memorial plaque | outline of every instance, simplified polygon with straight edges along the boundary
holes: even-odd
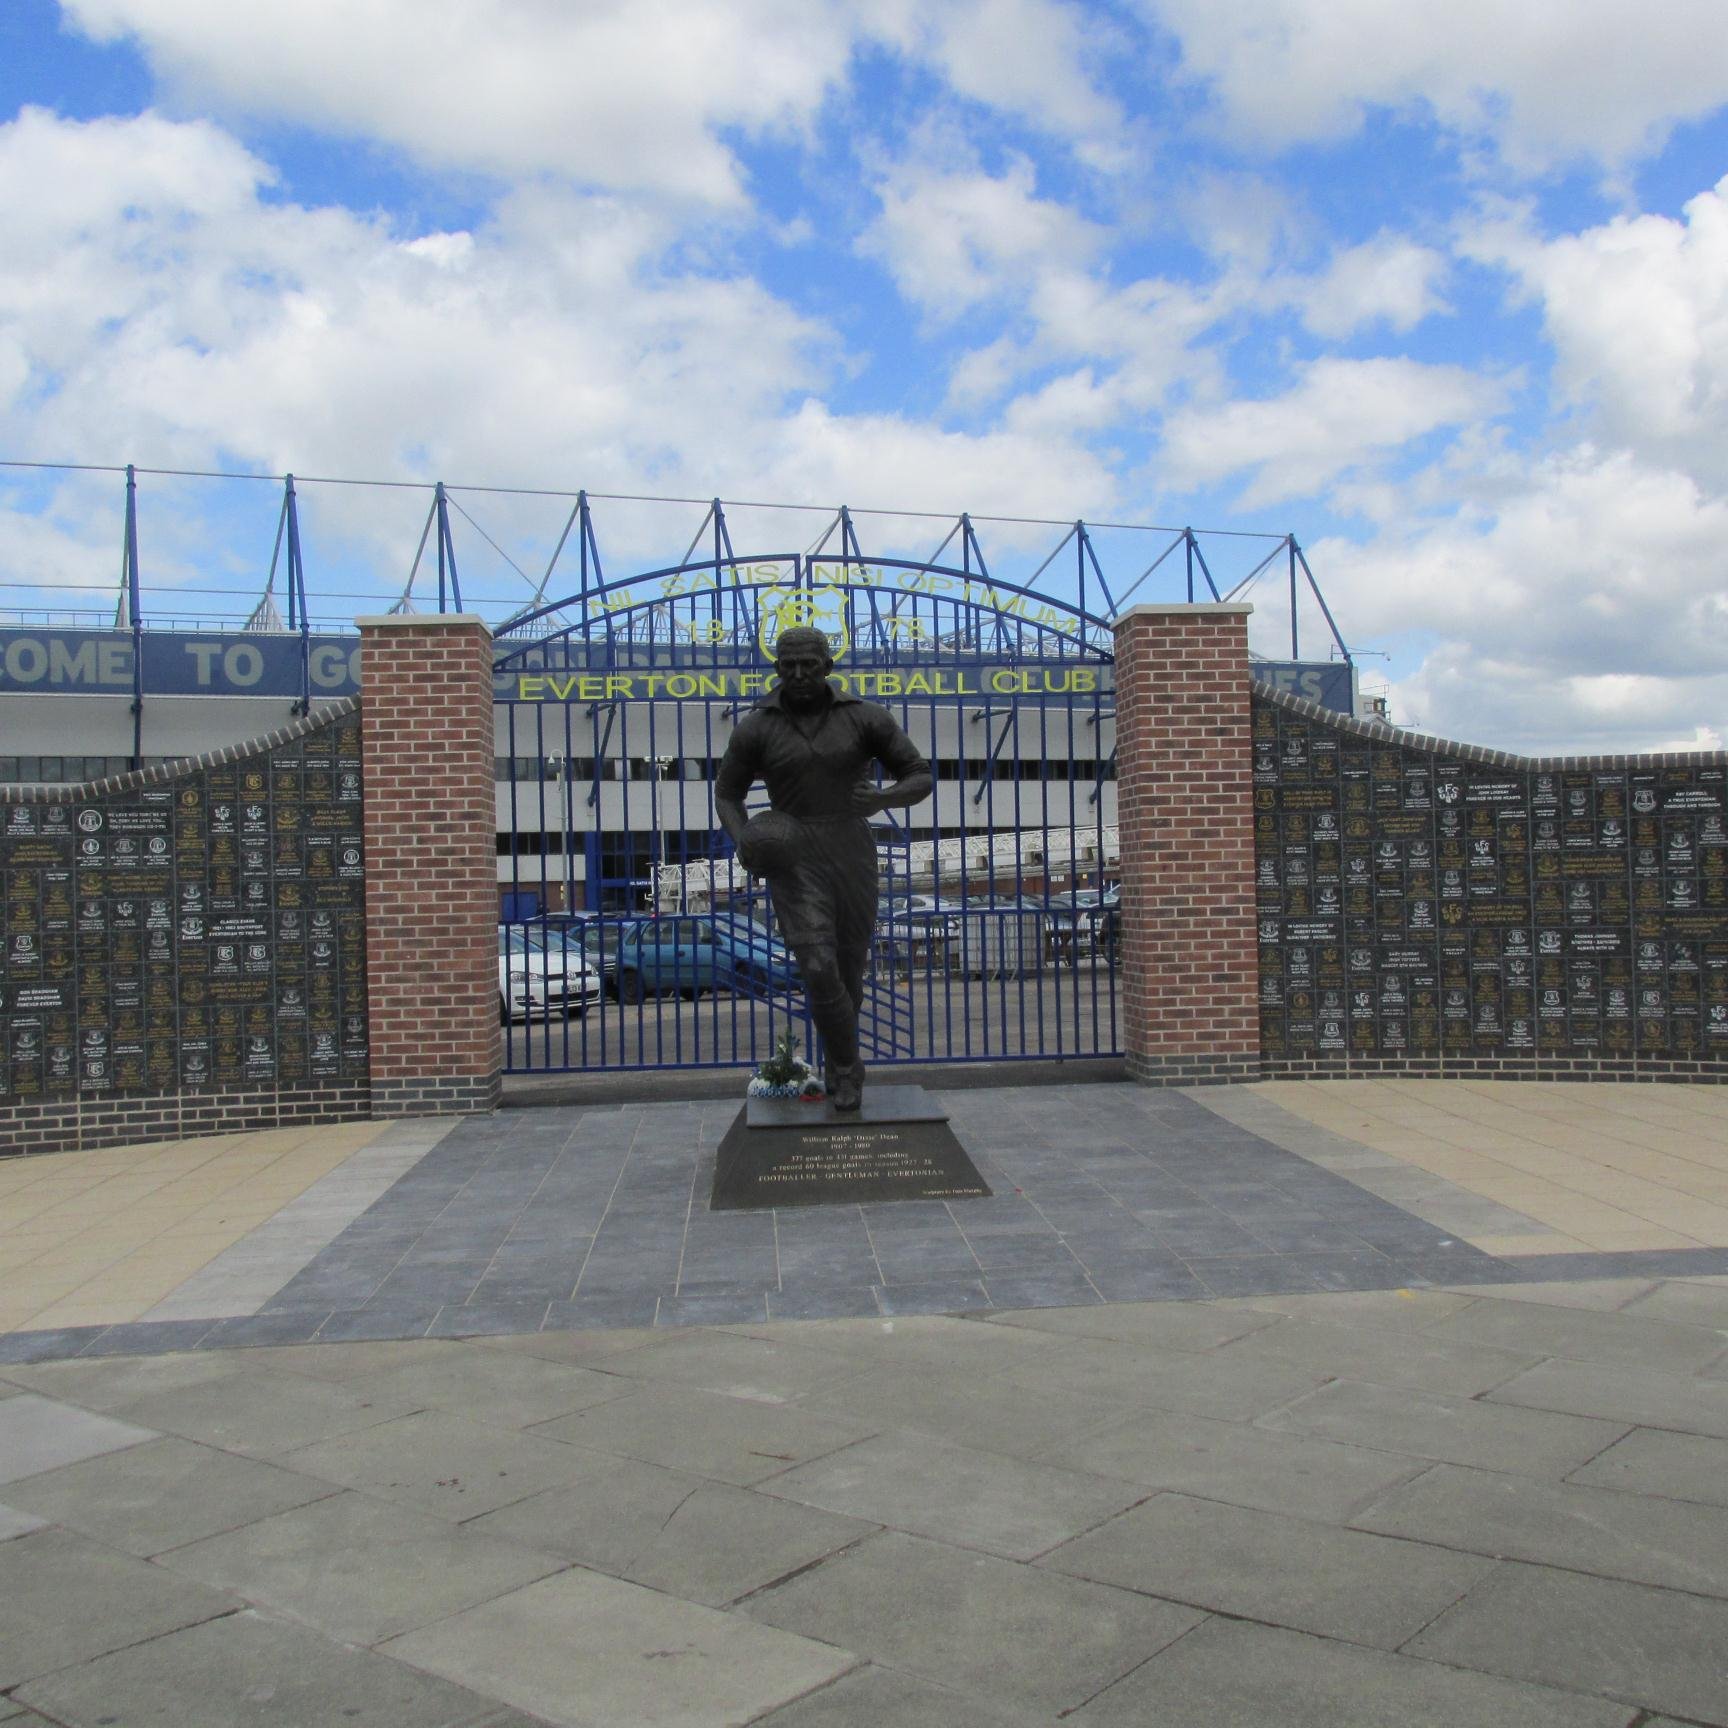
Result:
[[[1256,698],[1253,728],[1259,1007],[1263,1050],[1277,1057],[1442,1053],[1700,1057],[1728,1054],[1728,769],[1712,765],[1488,765],[1451,759],[1442,746],[1372,742]]]
[[[866,1088],[862,1109],[842,1115],[826,1103],[750,1099],[719,1147],[710,1199],[710,1210],[749,1209],[907,1200],[985,1198],[992,1193],[949,1126],[947,1116],[921,1087],[882,1085]]]
[[[55,805],[5,806],[0,815],[0,1095],[17,1100],[292,1081],[356,1079],[366,1073],[363,877],[358,723],[346,718],[257,757],[188,772],[171,782]],[[314,1056],[307,973],[320,971],[318,998],[328,1022]],[[307,878],[319,874],[320,930],[308,927]]]

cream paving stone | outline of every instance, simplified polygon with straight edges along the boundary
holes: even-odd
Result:
[[[1626,1705],[1466,1671],[1274,1627],[1214,1618],[1138,1669],[1068,1719],[1083,1728],[1297,1728],[1597,1728],[1628,1728],[1636,1712]]]
[[[0,1402],[0,1483],[11,1484],[48,1470],[142,1444],[158,1437],[152,1430],[67,1405],[28,1391]]]
[[[1168,1493],[1154,1498],[1045,1556],[1040,1566],[1245,1618],[1389,1649],[1402,1645],[1489,1572],[1494,1562],[1472,1555]]]
[[[134,1728],[256,1728],[265,1723],[290,1728],[358,1723],[372,1728],[528,1728],[528,1723],[491,1707],[488,1698],[370,1652],[358,1650],[271,1615],[245,1610],[57,1672],[20,1689],[20,1700],[39,1707],[55,1723],[86,1725],[117,1719]]]
[[[896,1432],[879,1435],[783,1473],[760,1485],[760,1491],[913,1534],[1024,1561],[1042,1553],[1144,1499],[1145,1489],[1136,1485],[1068,1469],[1007,1458],[915,1434]]]
[[[743,1723],[817,1688],[856,1664],[852,1653],[596,1573],[575,1568],[384,1644],[383,1653],[567,1728],[621,1728],[625,1724],[664,1724],[668,1728],[714,1728]]]
[[[334,1485],[177,1438],[169,1437],[37,1475],[3,1490],[11,1503],[142,1559],[338,1492]]]
[[[858,1652],[888,1667],[1000,1704],[1054,1715],[1073,1709],[1205,1619],[1201,1611],[889,1532],[750,1600],[743,1609],[751,1618]]]
[[[281,1461],[296,1471],[429,1511],[457,1523],[603,1468],[606,1454],[503,1429],[443,1410],[419,1410],[364,1429],[338,1434],[286,1453]]]
[[[67,1531],[49,1528],[0,1544],[0,1691],[10,1691],[26,1681],[233,1611],[238,1604],[232,1597]]]
[[[347,1643],[370,1645],[446,1617],[565,1568],[565,1560],[525,1545],[455,1528],[437,1516],[351,1492],[338,1494],[249,1523],[240,1529],[179,1547],[160,1557],[165,1569],[220,1588],[256,1606],[279,1611]]]
[[[647,1385],[625,1397],[541,1425],[530,1432],[582,1447],[744,1486],[775,1476],[800,1462],[828,1454],[877,1432],[882,1423],[816,1415],[793,1406],[769,1404],[681,1386]]]

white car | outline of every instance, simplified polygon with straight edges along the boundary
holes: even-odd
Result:
[[[501,1019],[505,1022],[547,1017],[556,1012],[579,1017],[601,998],[601,975],[585,957],[577,935],[541,927],[499,926],[499,982]]]

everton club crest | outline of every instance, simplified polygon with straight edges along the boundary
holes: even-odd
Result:
[[[839,661],[850,645],[845,592],[838,589],[768,589],[760,592],[758,641],[764,655],[771,660],[775,657],[777,640],[783,631],[794,628],[816,628],[827,636],[832,656]]]

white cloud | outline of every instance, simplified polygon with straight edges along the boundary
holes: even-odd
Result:
[[[1659,6],[1632,7],[1623,0],[1455,0],[1444,6],[1391,5],[1374,0],[1142,0],[1144,11],[1179,40],[1185,72],[1213,88],[1230,130],[1278,146],[1338,137],[1358,128],[1369,108],[1424,114],[1465,139],[1488,139],[1515,169],[1538,170],[1575,158],[1620,165],[1657,147],[1676,123],[1706,115],[1728,101],[1728,10],[1717,0],[1666,0]]]
[[[1320,274],[1290,285],[1289,295],[1310,332],[1325,339],[1342,340],[1369,326],[1380,324],[1404,334],[1430,316],[1447,310],[1439,288],[1448,266],[1442,254],[1396,234],[1382,233],[1366,243],[1339,250]]]
[[[841,360],[832,334],[746,277],[676,269],[668,232],[608,199],[536,189],[509,199],[475,231],[400,237],[383,221],[262,198],[269,171],[217,128],[146,117],[84,125],[33,113],[0,130],[0,195],[33,249],[0,259],[0,349],[14,349],[29,369],[1,431],[9,448],[89,460],[483,483],[945,507],[1067,513],[1114,497],[1107,469],[1069,439],[1020,431],[957,434],[891,415],[838,415],[818,394]],[[355,533],[393,571],[406,566],[424,496],[324,493],[316,506],[325,529]],[[488,521],[543,541],[561,507],[487,503]],[[84,568],[79,547],[67,546],[63,566]]]
[[[1648,449],[1720,486],[1728,486],[1728,178],[1686,204],[1683,220],[1651,215],[1620,218],[1573,235],[1539,240],[1520,216],[1503,217],[1483,223],[1465,238],[1468,253],[1510,271],[1522,292],[1539,301],[1556,357],[1555,378],[1563,396],[1592,414],[1594,432],[1606,442]]]
[[[897,0],[553,0],[218,0],[61,0],[70,22],[98,42],[135,39],[166,86],[187,102],[230,112],[275,116],[335,134],[381,141],[427,164],[509,176],[545,173],[579,185],[666,195],[724,206],[742,203],[744,178],[726,135],[795,134],[809,127],[832,89],[848,81],[854,50],[866,43],[891,45],[933,70],[961,94],[1082,143],[1091,160],[1111,160],[1120,114],[1096,90],[1083,65],[1095,30],[1080,11],[1045,0],[954,0],[932,9]]]
[[[1036,196],[1034,164],[1016,155],[1000,175],[913,159],[894,165],[880,183],[881,215],[861,240],[861,250],[884,259],[902,296],[940,321],[997,295],[1023,299],[1043,273],[1082,264],[1099,250],[1105,237],[1097,227],[1061,203]]]
[[[1447,736],[1517,748],[1655,748],[1665,740],[1728,727],[1728,502],[1703,492],[1689,477],[1621,453],[1582,448],[1533,464],[1516,488],[1494,475],[1491,498],[1444,521],[1395,524],[1367,547],[1330,539],[1308,549],[1333,605],[1358,640],[1385,640],[1416,631],[1438,640],[1419,670],[1397,686],[1397,712]]]
[[[1243,497],[1247,503],[1261,505],[1317,492],[1343,472],[1383,456],[1437,430],[1479,420],[1499,410],[1501,387],[1458,367],[1426,365],[1406,359],[1349,360],[1325,357],[1304,366],[1294,387],[1280,397],[1183,408],[1166,419],[1158,462],[1160,477],[1174,488],[1210,484],[1247,472],[1254,474]]]

